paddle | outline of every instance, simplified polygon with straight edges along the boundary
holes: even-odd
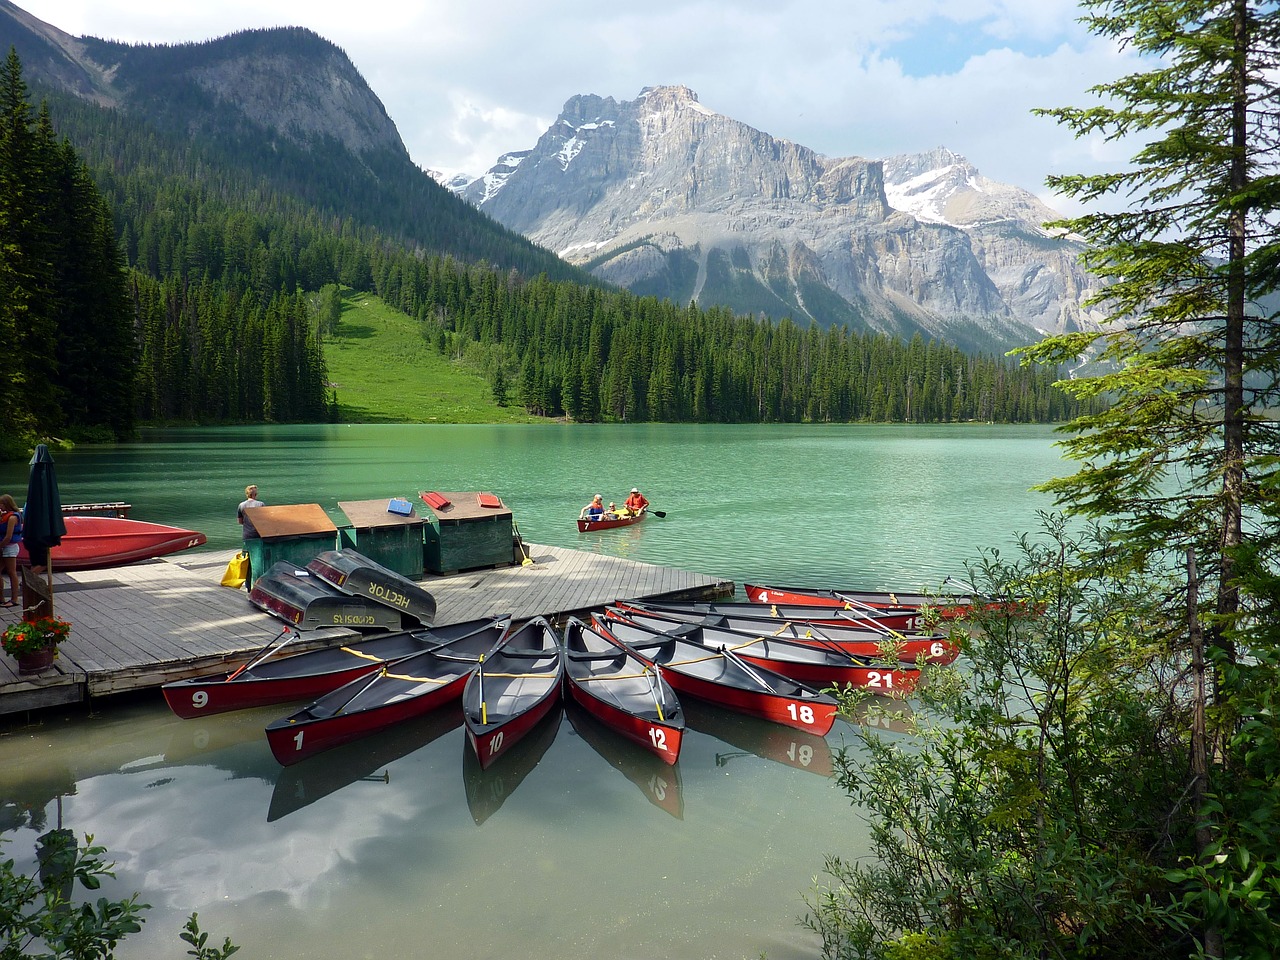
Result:
[[[775,689],[774,685],[765,680],[761,675],[739,656],[722,644],[718,650],[724,657],[741,668],[759,684],[766,689],[773,690]]]
[[[862,610],[867,621],[855,621],[860,623],[870,621],[868,624],[871,628],[887,635],[905,639],[904,635],[887,627],[879,621],[879,615],[884,612],[853,597],[836,592],[834,596],[851,606]]]
[[[487,705],[484,693],[484,666],[485,656],[482,654],[479,658],[477,670],[478,687],[481,706],[481,725],[487,725]]]
[[[650,513],[659,518],[666,518],[667,512],[663,511],[653,510],[649,510]]]
[[[229,682],[235,679],[245,671],[301,634],[294,633],[290,627],[286,626],[281,632],[267,642],[253,658],[242,665],[229,675],[224,682]],[[282,635],[284,639],[272,649],[268,650]]]
[[[654,677],[646,666],[644,673],[649,682],[652,696],[654,697],[659,721],[665,722],[661,693],[661,680],[659,675],[657,684],[655,686]],[[655,675],[659,668],[655,663],[654,668]]]
[[[386,675],[387,671],[387,665],[385,664],[379,669],[374,671],[372,677],[349,697],[337,708],[333,712],[334,717],[341,713],[353,702],[373,685],[377,680]]]
[[[855,655],[842,647],[819,629],[816,624],[811,623],[807,626],[807,631],[813,639],[819,641],[818,648],[837,654],[853,665],[865,665],[865,660]],[[778,635],[777,639],[785,641],[792,639],[784,635]]]
[[[520,565],[525,566],[532,565],[534,562],[526,549],[524,545],[523,537],[518,528],[513,518],[512,524],[518,540],[523,557]]]

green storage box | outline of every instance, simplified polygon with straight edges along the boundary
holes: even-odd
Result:
[[[311,560],[319,554],[336,548],[337,542],[337,527],[318,504],[248,507],[245,512],[260,538],[245,541],[251,567],[249,587],[258,576],[266,573],[275,562],[286,561],[304,570]]]
[[[407,515],[388,509],[394,504],[391,499],[361,501],[340,501],[339,506],[351,522],[350,526],[339,529],[339,549],[354,549],[365,557],[409,579],[420,579],[424,572],[424,530],[428,523],[410,507]],[[395,505],[404,504],[403,499]]]
[[[513,513],[499,501],[497,507],[481,506],[479,492],[441,493],[450,503],[440,507],[428,507],[433,517],[425,527],[423,550],[426,571],[435,574],[444,574],[478,568],[513,564]]]

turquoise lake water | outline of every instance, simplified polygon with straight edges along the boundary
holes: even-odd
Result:
[[[267,708],[185,722],[172,717],[158,693],[79,711],[0,720],[0,821],[5,855],[32,865],[37,835],[58,824],[106,845],[117,865],[109,896],[139,891],[152,908],[143,932],[126,940],[121,958],[168,958],[184,953],[176,934],[191,911],[215,938],[230,935],[248,956],[280,958],[424,956],[450,958],[814,957],[817,940],[795,922],[826,854],[855,857],[867,847],[862,821],[827,775],[831,756],[853,733],[842,721],[823,742],[710,708],[693,709],[680,763],[670,769],[620,745],[579,716],[559,716],[509,762],[483,774],[470,763],[458,715],[444,713],[282,770],[271,757],[261,729],[286,710]],[[133,517],[200,529],[216,549],[239,542],[233,511],[251,481],[268,504],[319,503],[341,524],[337,501],[485,489],[504,498],[526,539],[687,568],[744,582],[914,589],[937,587],[983,547],[1007,548],[1051,503],[1029,487],[1066,471],[1044,427],[746,426],[338,426],[153,431],[138,443],[54,453],[64,502],[128,500]],[[637,485],[667,517],[619,530],[579,535],[573,520],[593,492],[620,502]],[[0,465],[0,489],[23,499],[26,465]]]

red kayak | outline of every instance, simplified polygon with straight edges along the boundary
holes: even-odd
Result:
[[[611,518],[598,520],[578,519],[577,523],[579,532],[587,532],[627,526],[640,522],[648,514],[644,512],[637,515],[621,517],[617,516]]]
[[[462,696],[463,713],[467,740],[473,749],[482,769],[486,768],[529,733],[560,701],[564,670],[558,635],[549,622],[541,617],[535,617],[516,630],[509,631],[498,647],[482,658],[467,680]]]
[[[749,600],[758,604],[800,604],[841,608],[857,613],[861,612],[880,619],[880,613],[907,616],[919,616],[923,607],[929,607],[942,619],[961,619],[970,611],[971,598],[964,596],[950,596],[934,597],[917,593],[899,593],[892,591],[878,591],[762,586],[745,584],[744,589]]]
[[[853,655],[875,659],[894,658],[914,665],[922,656],[926,663],[951,664],[959,654],[959,647],[944,633],[917,634],[894,631],[869,620],[818,621],[807,619],[783,619],[762,606],[746,604],[687,603],[651,601],[624,601],[613,605],[623,611],[664,617],[672,620],[693,623],[831,649],[836,648]],[[809,608],[814,612],[831,612],[830,608]]]
[[[566,670],[568,695],[604,724],[654,754],[667,764],[674,764],[679,756],[685,725],[684,715],[676,693],[660,672],[592,626],[576,618],[570,618],[565,630]]]
[[[697,644],[669,635],[657,635],[641,627],[618,621],[603,623],[597,618],[596,625],[603,633],[626,646],[648,663],[661,666],[663,673],[677,693],[700,697],[726,707],[823,736],[831,730],[838,707],[836,700],[828,695],[768,669],[749,664],[730,650],[711,651]]]
[[[886,665],[833,648],[808,645],[715,627],[676,621],[654,615],[621,611],[610,606],[605,614],[610,621],[618,620],[638,626],[659,636],[673,636],[705,648],[708,652],[729,651],[747,662],[820,689],[854,686],[889,695],[903,695],[915,689],[919,681],[919,668],[899,662],[896,666]]]
[[[165,525],[115,517],[83,515],[63,515],[66,530],[59,545],[52,547],[50,553],[55,571],[69,571],[113,567],[162,556],[206,544],[206,537],[202,533]],[[24,546],[19,550],[19,564],[30,564],[29,557]]]

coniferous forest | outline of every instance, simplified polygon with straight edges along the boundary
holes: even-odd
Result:
[[[313,294],[330,285],[376,294],[420,323],[424,340],[488,378],[498,404],[519,404],[533,414],[586,421],[829,422],[1059,421],[1078,413],[1080,406],[1053,387],[1054,370],[1023,368],[999,355],[973,356],[947,345],[837,327],[803,328],[789,320],[739,316],[717,306],[681,305],[613,290],[469,209],[405,160],[369,155],[356,162],[337,144],[292,147],[238,130],[220,137],[187,131],[41,89],[38,108],[12,51],[0,79],[5,114],[0,119],[0,336],[9,344],[12,376],[0,389],[0,415],[14,425],[24,448],[34,436],[124,437],[140,422],[312,422],[336,417],[337,399],[326,379],[323,336]],[[417,224],[404,216],[417,201],[424,211]],[[343,156],[364,175],[341,173]]]

